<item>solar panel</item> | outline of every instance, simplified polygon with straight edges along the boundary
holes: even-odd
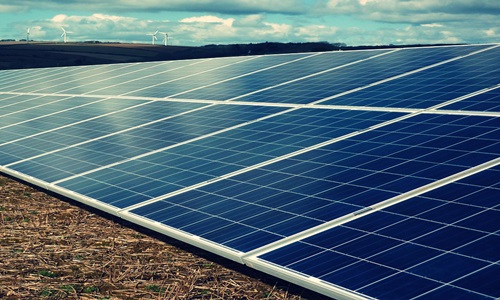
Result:
[[[489,87],[495,86],[498,82],[495,75],[498,71],[495,61],[500,54],[500,49],[496,48],[488,51],[484,51],[455,60],[392,80],[346,95],[321,102],[324,104],[369,106],[425,108],[443,103]]]
[[[394,299],[447,298],[464,297],[468,299],[497,299],[500,295],[497,287],[500,282],[498,278],[500,253],[500,240],[498,222],[500,215],[499,205],[500,193],[498,186],[499,166],[484,170],[465,178],[351,221],[342,224],[259,256],[255,261],[257,265],[267,261],[301,274],[313,276],[325,282],[371,297],[383,299]],[[491,178],[496,178],[496,187],[489,185]]]
[[[455,102],[443,107],[442,109],[458,110],[481,111],[485,111],[500,112],[500,90],[497,84],[497,87],[493,89],[477,94]]]
[[[344,65],[342,68],[336,68],[328,72],[318,73],[314,76],[310,76],[298,81],[295,81],[291,84],[281,85],[268,89],[255,91],[249,95],[238,97],[238,100],[245,101],[252,101],[306,103],[310,103],[322,100],[327,97],[355,89],[397,76],[401,76],[408,72],[412,72],[421,68],[429,67],[436,63],[440,63],[457,55],[464,55],[470,51],[479,50],[474,47],[472,48],[454,48],[440,49],[443,51],[436,51],[431,48],[425,48],[402,51],[394,51],[390,53],[385,52],[381,54],[374,55],[367,59],[355,64]],[[358,105],[355,103],[349,102],[341,105]]]
[[[499,207],[500,121],[498,111],[498,45],[475,45],[257,56],[113,65],[0,71],[0,171],[181,240],[332,297],[341,298],[407,298],[466,297],[482,299],[497,298],[499,238],[498,211]]]

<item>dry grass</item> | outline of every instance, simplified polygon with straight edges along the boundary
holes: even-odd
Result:
[[[0,177],[0,298],[5,299],[229,299],[302,299],[306,298],[315,299],[319,296],[244,267],[215,257],[182,243],[166,238],[158,238],[146,232],[136,230],[70,202],[64,201],[5,177]]]

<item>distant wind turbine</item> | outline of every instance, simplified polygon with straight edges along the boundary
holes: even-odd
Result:
[[[166,47],[168,44],[168,34],[164,32],[158,32],[164,36],[163,42]]]
[[[26,33],[27,37],[26,40],[29,44],[30,38],[30,27],[29,26]]]
[[[155,32],[151,34],[147,34],[147,35],[151,35],[152,37],[152,45],[155,45],[155,40],[157,40],[156,34],[157,35],[159,31],[157,29]]]
[[[66,31],[62,26],[61,28],[63,32],[61,35],[61,36],[63,39],[64,43],[68,42],[67,41],[67,33],[73,33],[68,31]]]

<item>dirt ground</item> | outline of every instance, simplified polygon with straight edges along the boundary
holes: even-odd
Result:
[[[321,296],[267,275],[174,240],[134,226],[68,200],[59,199],[9,178],[0,175],[0,299],[326,299]]]

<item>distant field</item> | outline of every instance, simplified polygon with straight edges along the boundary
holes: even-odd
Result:
[[[118,63],[129,62],[139,62],[160,60],[177,59],[176,53],[187,51],[193,47],[148,45],[144,44],[115,44],[59,43],[40,43],[34,42],[30,43],[22,42],[4,42],[0,44],[0,69],[11,69],[67,66]]]
[[[68,66],[119,63],[157,61],[234,56],[311,52],[371,49],[375,48],[414,47],[430,45],[410,45],[396,46],[392,45],[380,46],[350,46],[340,43],[332,44],[325,42],[285,43],[269,42],[242,44],[218,45],[208,45],[195,47],[181,46],[170,46],[141,44],[80,42],[74,43],[40,42],[0,42],[0,69],[13,69]]]
[[[81,42],[77,43],[35,42],[0,42],[0,69],[14,69],[83,65],[134,62],[159,61],[169,60],[234,56],[306,52],[330,51],[342,49],[357,49],[366,47],[348,47],[342,44],[332,44],[324,42],[290,43],[281,43],[267,42],[252,44],[208,45],[196,47],[138,44]]]

